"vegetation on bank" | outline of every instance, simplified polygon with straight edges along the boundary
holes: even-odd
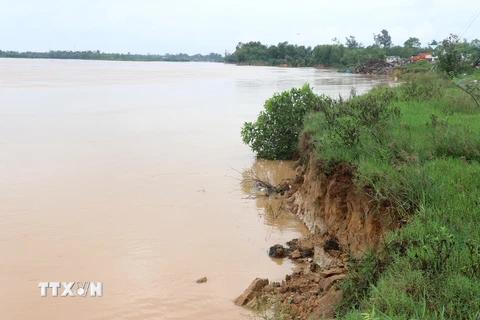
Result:
[[[374,309],[379,319],[477,319],[480,311],[480,230],[479,226],[480,188],[477,178],[480,174],[480,111],[469,96],[450,82],[433,73],[410,79],[406,84],[398,88],[376,88],[366,95],[353,98],[326,112],[311,114],[306,118],[305,131],[309,133],[316,157],[326,163],[344,162],[355,168],[356,183],[359,190],[374,189],[370,195],[378,201],[390,201],[395,203],[405,223],[404,227],[387,236],[382,250],[377,254],[366,254],[363,260],[352,260],[348,269],[350,273],[343,286],[345,300],[338,313],[348,319],[362,319],[361,313],[371,313]]]
[[[318,45],[314,47],[293,45],[286,42],[282,42],[277,45],[267,45],[257,42],[239,43],[234,53],[225,57],[225,62],[229,63],[273,66],[284,65],[295,67],[311,67],[318,66],[343,68],[359,65],[374,59],[385,59],[386,56],[396,56],[407,59],[421,52],[429,52],[433,50],[427,46],[423,47],[418,38],[412,37],[405,41],[403,45],[394,45],[388,31],[383,30],[378,34],[374,36],[374,44],[366,46],[364,46],[356,40],[354,36],[347,37],[344,44],[337,39],[333,39],[334,44],[330,44]],[[470,42],[465,39],[461,40],[457,38],[454,39],[456,51],[464,56],[475,55],[480,52],[480,40],[476,39]],[[443,48],[440,45],[435,51],[442,52]]]
[[[262,111],[255,122],[246,122],[243,127],[241,133],[244,143],[250,146],[259,158],[271,160],[288,160],[293,158],[298,151],[298,143],[299,135],[302,130],[303,119],[306,113],[318,110],[319,106],[329,104],[330,99],[325,96],[318,96],[314,94],[311,87],[306,83],[301,89],[293,88],[289,91],[284,92],[280,94],[277,93],[265,102],[265,111]]]
[[[5,51],[0,50],[0,58],[19,58],[42,59],[69,59],[92,60],[128,61],[178,61],[182,62],[193,61],[218,62],[223,62],[223,58],[222,55],[215,53],[211,53],[207,55],[196,54],[191,56],[183,53],[177,54],[167,54],[163,55],[153,54],[135,54],[105,53],[98,50],[94,51],[54,51],[50,50],[49,52],[27,52]]]
[[[337,308],[337,317],[348,319],[480,319],[480,109],[473,98],[480,98],[479,71],[457,65],[463,60],[449,59],[447,65],[439,65],[439,72],[420,73],[407,76],[404,84],[398,87],[379,87],[360,97],[353,91],[348,99],[333,100],[327,97],[312,95],[308,86],[303,87],[302,105],[308,106],[302,123],[303,131],[299,135],[302,145],[312,145],[305,157],[314,156],[329,167],[342,163],[354,168],[357,190],[372,190],[367,194],[378,201],[389,201],[395,203],[404,223],[401,228],[387,235],[380,252],[366,252],[361,259],[350,259],[348,267],[348,275],[342,286],[344,297],[342,305]],[[464,90],[458,83],[469,83],[471,91]],[[286,99],[288,95],[297,91],[280,94]],[[452,70],[466,72],[461,74]]]

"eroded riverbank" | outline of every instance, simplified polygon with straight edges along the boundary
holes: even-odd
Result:
[[[389,202],[375,202],[365,193],[359,193],[353,182],[353,169],[342,165],[328,169],[312,156],[308,165],[298,167],[294,178],[288,178],[288,191],[283,195],[273,195],[273,202],[281,201],[281,206],[285,205],[286,210],[302,221],[309,230],[309,234],[301,238],[288,241],[285,245],[277,244],[269,249],[269,255],[273,258],[294,261],[299,267],[292,274],[286,275],[285,279],[279,282],[271,279],[256,278],[241,296],[235,300],[236,304],[264,312],[265,308],[275,310],[267,312],[271,316],[277,315],[287,319],[330,319],[334,317],[335,307],[341,302],[343,294],[337,282],[345,278],[345,274],[349,259],[357,257],[368,248],[377,249],[388,231],[396,229],[400,223],[395,207]]]

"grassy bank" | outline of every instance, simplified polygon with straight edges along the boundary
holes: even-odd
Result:
[[[393,202],[399,209],[404,225],[395,232],[387,235],[382,250],[377,254],[366,253],[363,259],[350,261],[347,280],[343,282],[344,302],[336,311],[339,318],[350,319],[480,319],[480,110],[470,96],[448,80],[434,73],[407,78],[406,84],[396,88],[380,87],[362,96],[353,96],[346,101],[335,102],[333,109],[327,104],[319,111],[309,113],[305,118],[303,139],[308,139],[314,154],[322,162],[328,164],[346,163],[355,169],[355,182],[360,190],[373,190],[368,194],[376,200]]]

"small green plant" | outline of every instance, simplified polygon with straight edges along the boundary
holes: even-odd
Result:
[[[364,320],[379,320],[381,319],[376,316],[375,307],[376,306],[372,306],[372,308],[371,312],[367,313],[368,312],[361,313],[362,316]]]
[[[472,239],[468,239],[466,242],[466,245],[468,249],[470,264],[470,268],[467,268],[467,272],[471,275],[469,276],[480,278],[480,244],[476,241]]]
[[[364,257],[357,258],[351,255],[347,261],[347,277],[340,286],[344,293],[344,298],[341,304],[337,309],[337,312],[341,315],[348,311],[351,307],[358,308],[360,307],[360,303],[367,295],[372,286],[376,284],[386,264],[371,250],[362,255]]]
[[[454,249],[456,243],[453,234],[449,233],[445,227],[441,227],[436,234],[427,234],[423,240],[423,245],[421,246],[421,250],[412,250],[410,256],[409,254],[410,263],[427,274],[438,274],[444,272],[448,266],[449,259],[456,253]]]

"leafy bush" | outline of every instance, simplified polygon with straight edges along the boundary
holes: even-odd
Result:
[[[242,138],[244,143],[250,146],[259,158],[274,160],[276,159],[281,160],[292,159],[298,151],[298,138],[303,126],[303,118],[307,112],[317,110],[322,106],[330,105],[331,99],[325,96],[319,96],[313,93],[312,88],[306,83],[301,89],[294,88],[289,91],[274,94],[274,96],[266,101],[264,106],[265,110],[260,113],[256,122],[246,122],[241,131]]]

